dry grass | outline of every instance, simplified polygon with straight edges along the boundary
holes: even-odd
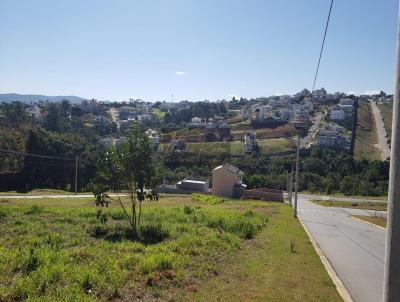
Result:
[[[381,227],[386,228],[386,225],[387,221],[385,217],[373,217],[367,216],[355,215],[354,217],[365,221],[376,225]]]
[[[361,159],[363,158],[373,160],[381,160],[379,149],[375,146],[378,144],[378,140],[376,126],[372,114],[370,104],[365,102],[359,102],[359,105],[357,115],[357,123],[355,144],[354,153],[354,157],[357,159]]]
[[[318,205],[329,207],[354,208],[353,209],[375,210],[378,211],[386,211],[387,207],[387,202],[374,202],[362,201],[358,202],[340,201],[334,201],[316,200],[312,200],[312,202]]]
[[[378,104],[379,109],[380,109],[383,120],[384,125],[387,135],[387,137],[389,145],[390,145],[391,140],[392,126],[393,105],[394,104]]]

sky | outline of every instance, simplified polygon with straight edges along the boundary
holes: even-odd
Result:
[[[74,95],[102,100],[118,101],[140,98],[148,101],[167,100],[187,100],[191,101],[229,99],[234,96],[247,98],[283,94],[292,94],[304,88],[311,89],[329,7],[330,0],[114,0],[0,0],[0,93],[44,94],[49,95]],[[340,91],[358,93],[379,90],[393,93],[394,83],[397,19],[397,0],[335,0],[316,87],[325,87],[330,92]]]

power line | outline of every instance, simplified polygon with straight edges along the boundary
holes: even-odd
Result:
[[[314,80],[312,88],[312,92],[314,92],[316,82],[318,75],[321,59],[323,51],[326,38],[327,30],[329,25],[332,8],[334,0],[331,0],[331,2],[328,17],[325,28],[325,30],[322,43],[319,57],[317,67],[315,74]]]
[[[27,156],[41,158],[53,159],[66,160],[74,161],[76,159],[72,158],[63,157],[53,156],[39,155],[37,154],[27,153],[19,151],[3,149],[0,149],[0,152],[10,153],[11,154]]]

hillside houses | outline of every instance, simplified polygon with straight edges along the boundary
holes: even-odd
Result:
[[[316,141],[315,146],[322,148],[327,148],[343,150],[349,150],[351,143],[351,138],[344,133],[344,128],[333,124],[328,124],[318,130],[316,136]]]

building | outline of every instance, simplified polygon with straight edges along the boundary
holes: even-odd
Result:
[[[158,150],[159,144],[159,135],[157,131],[150,129],[149,128],[146,132],[146,134],[148,137],[149,138],[152,149],[157,150]]]
[[[335,121],[344,121],[346,117],[345,112],[344,110],[339,107],[335,107],[331,110],[330,115],[330,120]]]
[[[212,194],[214,195],[226,197],[231,198],[235,198],[241,197],[246,188],[246,185],[242,183],[242,178],[244,174],[241,170],[234,166],[230,164],[224,164],[219,166],[212,170]]]
[[[330,124],[328,124],[323,128],[318,131],[316,135],[316,147],[326,148],[346,150],[350,149],[351,142],[350,137],[346,136],[343,132],[343,128]]]
[[[194,117],[191,119],[191,123],[194,124],[200,124],[202,121],[202,119],[198,117]]]
[[[192,179],[185,179],[181,181],[180,181],[176,184],[176,188],[179,190],[182,190],[194,192],[208,192],[209,190],[209,183],[207,179],[207,181]]]

